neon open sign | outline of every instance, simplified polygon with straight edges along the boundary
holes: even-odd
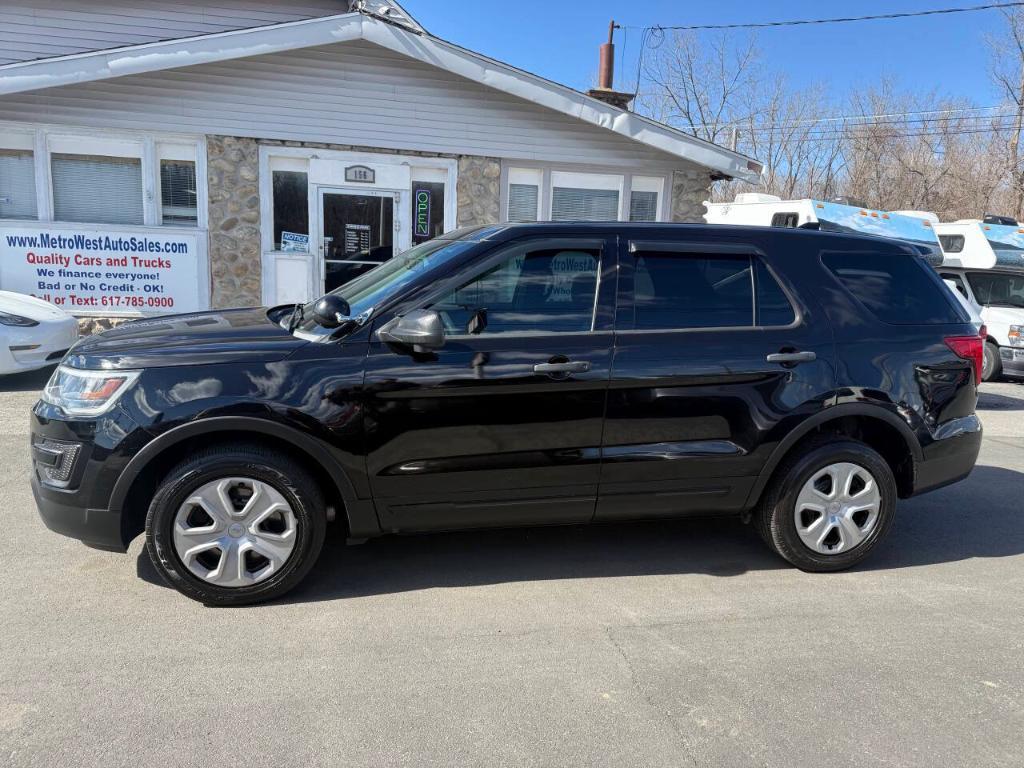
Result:
[[[415,236],[420,237],[430,237],[430,218],[431,196],[429,190],[419,189],[414,192],[415,218]]]

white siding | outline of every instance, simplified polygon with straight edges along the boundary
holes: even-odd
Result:
[[[51,57],[267,25],[291,21],[347,13],[349,2],[345,0],[0,0],[0,65]]]
[[[416,61],[370,43],[360,41],[87,83],[0,97],[0,115],[7,120],[87,126],[215,134],[507,158],[664,170],[687,167],[687,162],[624,137]]]

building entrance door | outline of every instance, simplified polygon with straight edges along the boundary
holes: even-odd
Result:
[[[395,215],[401,194],[393,191],[362,190],[319,188],[320,228],[320,273],[324,292],[332,291],[362,273],[391,258],[394,252],[399,223]]]

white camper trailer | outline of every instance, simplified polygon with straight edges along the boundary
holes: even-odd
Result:
[[[987,328],[987,338],[983,374],[986,381],[1005,376],[1024,377],[1024,261],[1024,228],[1011,219],[989,216],[982,220],[963,220],[935,225],[943,254],[942,265],[937,269],[945,281],[952,282],[961,294],[981,307],[981,315]]]
[[[912,243],[936,266],[942,256],[933,226],[939,220],[931,213],[916,211],[880,211],[853,204],[850,200],[830,201],[810,199],[784,200],[776,196],[760,193],[738,193],[733,202],[721,203],[705,202],[707,223],[798,228],[805,227],[825,231],[869,234],[898,239]]]

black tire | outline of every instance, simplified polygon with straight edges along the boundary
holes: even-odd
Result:
[[[984,344],[984,361],[982,375],[982,380],[986,382],[993,381],[998,381],[1002,375],[1002,364],[998,346],[994,343],[989,341]]]
[[[210,606],[239,606],[267,601],[281,596],[296,586],[307,574],[319,556],[326,534],[326,516],[324,499],[316,482],[298,463],[287,457],[257,445],[216,446],[199,452],[170,471],[159,486],[149,508],[145,526],[147,551],[155,567],[168,584],[188,597]],[[250,586],[224,587],[203,580],[188,570],[174,549],[172,528],[177,510],[194,491],[210,481],[228,477],[246,477],[266,483],[281,494],[291,507],[295,517],[295,544],[283,567],[263,580]]]
[[[830,572],[843,570],[860,563],[889,531],[895,515],[897,492],[894,476],[887,462],[874,450],[861,442],[844,438],[824,438],[812,442],[785,459],[777,469],[763,496],[755,517],[759,532],[769,546],[784,559],[801,570],[812,572]],[[864,468],[874,477],[880,492],[879,515],[871,531],[863,541],[848,551],[835,554],[820,554],[803,543],[797,531],[795,516],[796,499],[805,483],[823,468],[839,462],[848,462]]]

